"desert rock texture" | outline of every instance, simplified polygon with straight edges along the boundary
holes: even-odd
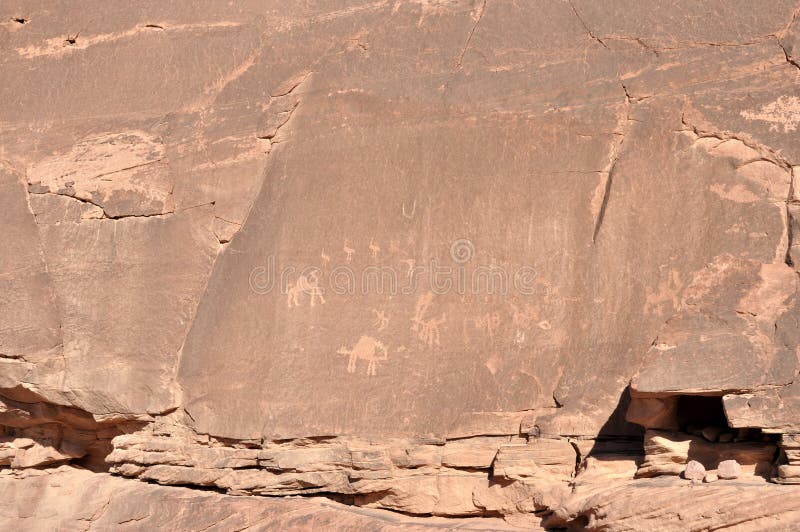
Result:
[[[458,0],[10,1],[0,3],[0,523],[7,530],[220,530],[339,529],[797,530],[800,525],[800,6],[797,0]]]

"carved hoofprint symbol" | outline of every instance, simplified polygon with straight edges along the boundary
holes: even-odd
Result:
[[[388,360],[388,351],[384,344],[372,337],[368,336],[361,336],[352,349],[342,347],[336,352],[341,355],[348,355],[349,357],[347,369],[348,373],[355,373],[358,359],[368,361],[366,375],[371,376],[376,375],[377,361],[384,360]],[[382,352],[382,356],[378,355]]]

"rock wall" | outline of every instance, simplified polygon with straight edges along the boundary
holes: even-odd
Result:
[[[0,182],[0,396],[0,489],[7,493],[0,518],[8,527],[175,527],[179,529],[306,527],[522,527],[630,529],[792,527],[798,478],[800,321],[798,292],[800,196],[800,7],[795,0],[690,2],[555,0],[302,0],[189,3],[177,2],[4,2],[0,11]],[[68,511],[59,501],[87,485],[101,493],[128,492],[136,502],[96,495],[82,512]],[[703,485],[676,478],[693,461],[721,480]],[[724,480],[719,463],[737,459],[741,478]],[[164,522],[163,507],[202,509]],[[52,501],[53,512],[26,510],[26,500]],[[745,510],[731,501],[754,501]]]

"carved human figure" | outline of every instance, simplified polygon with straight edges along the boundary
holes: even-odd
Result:
[[[494,335],[501,323],[501,318],[498,312],[488,312],[473,319],[474,324],[477,329],[485,330],[489,338],[494,338]]]
[[[401,263],[405,264],[407,267],[407,278],[410,282],[411,281],[416,263],[415,259],[411,258],[407,259],[401,260]]]

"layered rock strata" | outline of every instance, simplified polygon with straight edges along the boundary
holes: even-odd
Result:
[[[795,0],[707,2],[439,0],[368,0],[112,3],[92,0],[76,5],[9,1],[0,10],[0,229],[0,521],[5,528],[192,529],[500,527],[629,529],[796,529],[800,472],[800,350],[800,143],[800,8]],[[679,477],[693,459],[718,481],[693,483]],[[729,459],[742,465],[734,479],[721,467]]]

